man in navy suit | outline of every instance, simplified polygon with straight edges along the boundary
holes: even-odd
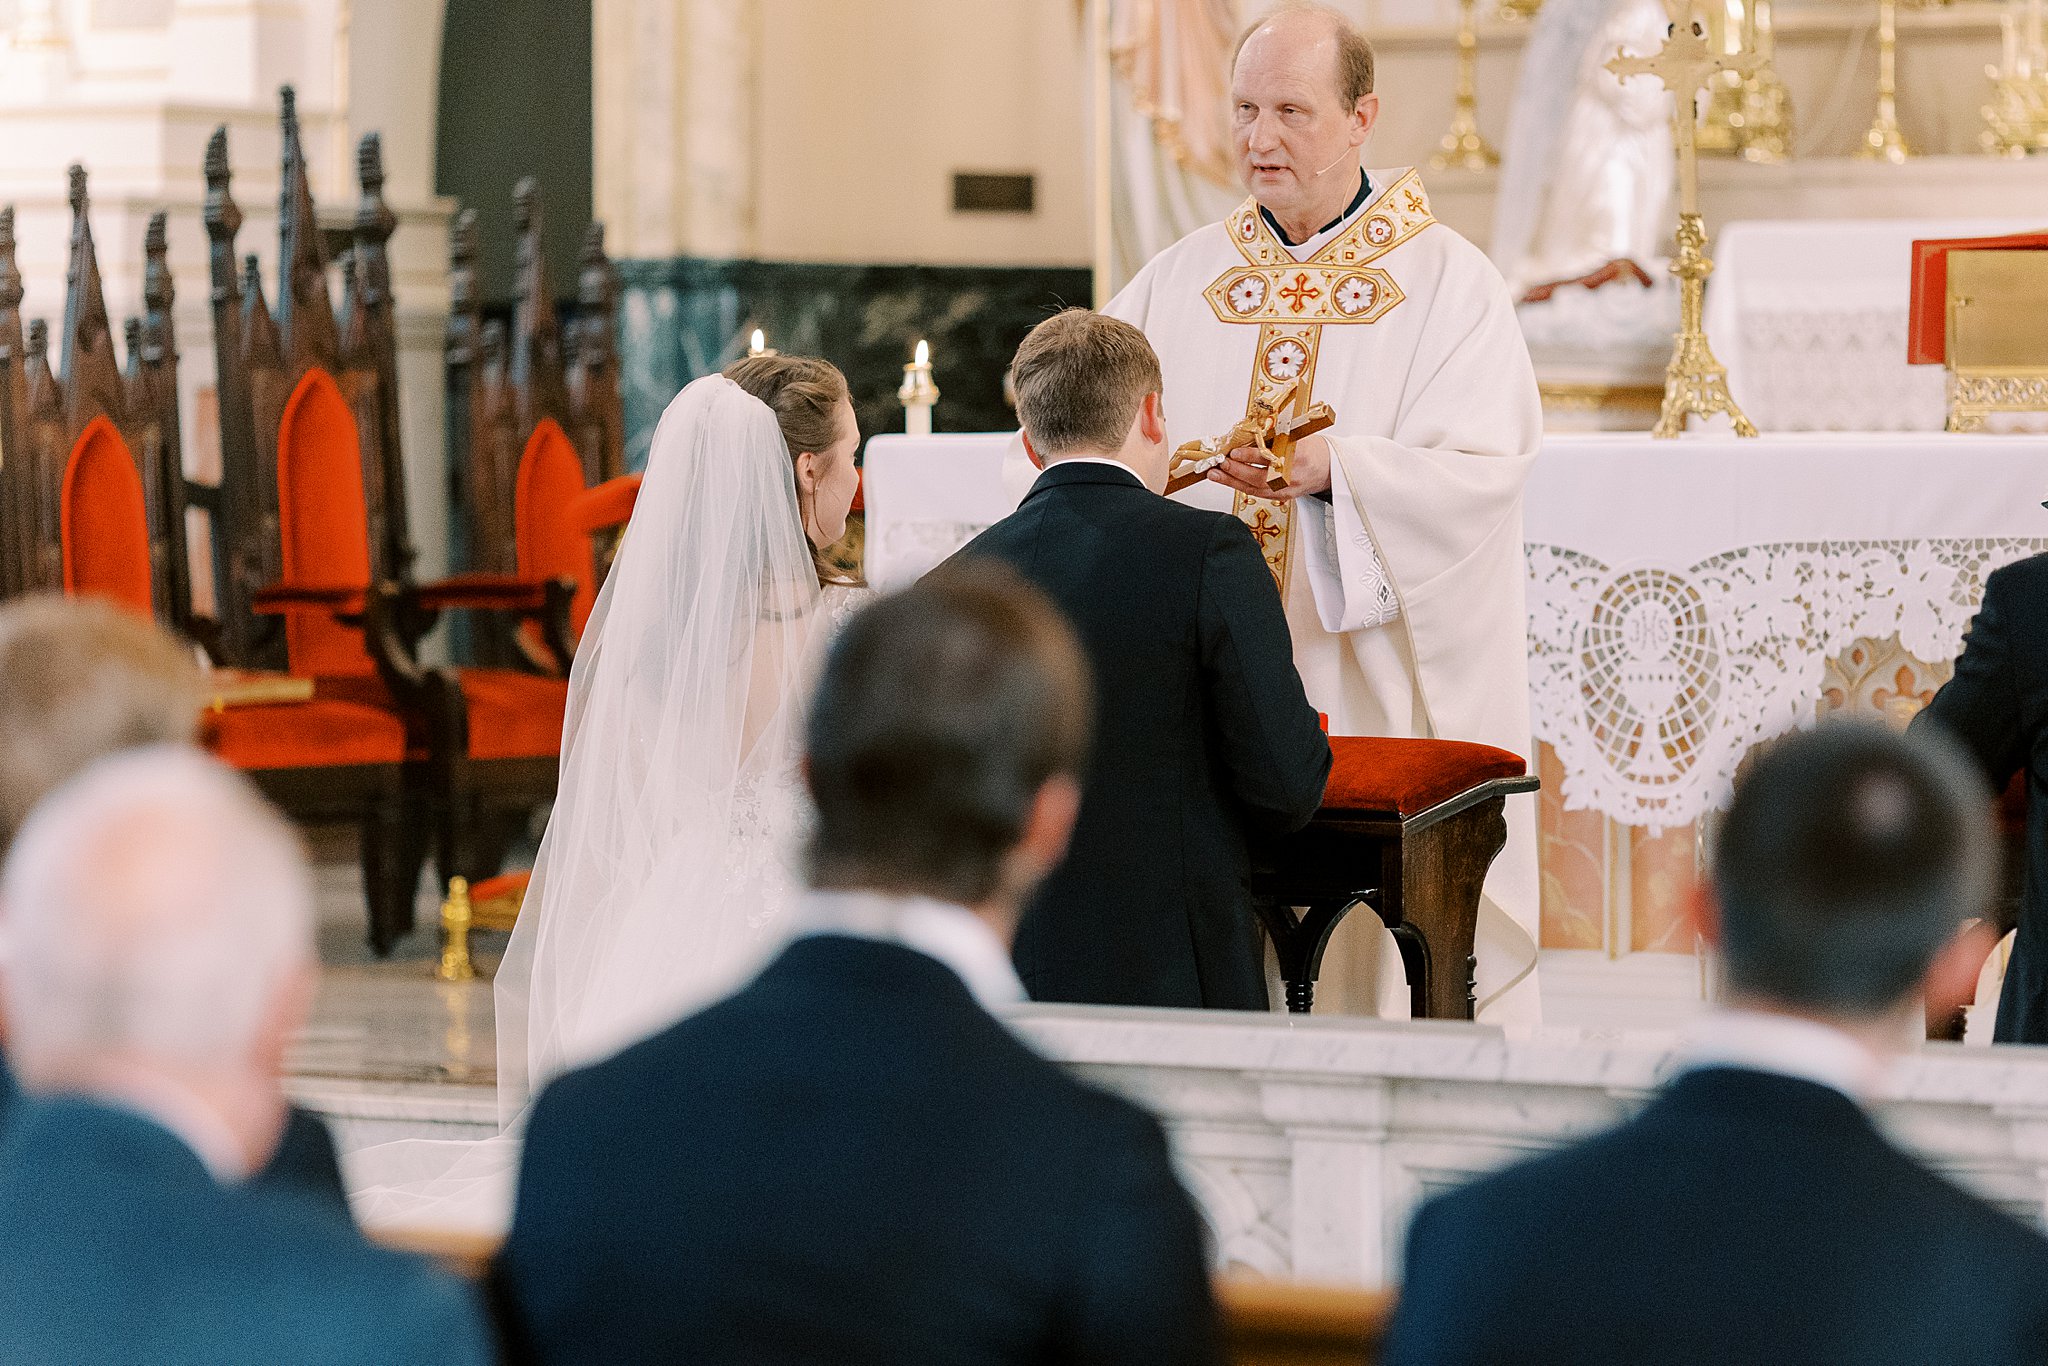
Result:
[[[2004,791],[2017,773],[2025,773],[2025,837],[2017,931],[2001,989],[1993,1038],[1998,1043],[2048,1043],[2048,555],[2036,555],[1999,568],[1985,580],[1982,600],[1950,679],[1912,723],[1916,726],[1938,726],[1959,739],[1974,757],[1995,791]]]
[[[1424,1205],[1410,1228],[1404,1283],[1384,1360],[1391,1366],[1451,1366],[1455,1363],[1847,1363],[2048,1362],[2048,1240],[1893,1146],[1864,1108],[1880,1094],[1886,1059],[1922,1029],[1922,1000],[1949,1007],[1967,998],[1987,946],[1982,929],[1961,927],[1986,907],[1997,870],[1987,790],[1946,739],[1842,723],[1791,739],[1761,757],[1737,791],[1715,851],[1713,885],[1695,904],[1701,930],[1724,954],[1727,1003],[1696,1030],[1673,1081],[1631,1121],[1588,1141],[1478,1181]]]
[[[808,896],[795,908],[800,936],[743,991],[602,1063],[559,1079],[539,1096],[527,1132],[514,1222],[498,1275],[514,1346],[545,1366],[678,1362],[756,1366],[1004,1365],[1207,1366],[1220,1360],[1201,1220],[1174,1175],[1160,1126],[1139,1108],[1074,1079],[1018,1039],[997,1013],[1024,996],[1007,951],[1025,897],[1061,856],[1076,809],[1089,721],[1085,660],[1052,607],[998,565],[948,569],[855,615],[830,653],[809,723],[805,769],[816,807]]]
[[[0,859],[26,816],[47,793],[97,759],[127,748],[157,744],[188,744],[194,740],[205,693],[191,650],[153,623],[101,600],[38,594],[0,604]],[[344,1217],[347,1207],[335,1147],[322,1119],[294,1105],[274,1157],[256,1179],[313,1193]],[[4,1053],[0,1053],[0,1132],[4,1132],[17,1093]]]
[[[1016,512],[975,538],[957,558],[1002,560],[1050,598],[1079,635],[1096,679],[1098,707],[1091,767],[1069,856],[1040,889],[1018,931],[1014,961],[1034,1000],[1260,1010],[1268,1006],[1262,936],[1246,889],[1248,832],[1286,833],[1304,825],[1319,808],[1333,757],[1298,674],[1281,597],[1251,531],[1231,514],[1164,499],[1169,461],[1158,358],[1139,329],[1101,314],[1071,308],[1037,325],[1020,346],[1011,369],[1025,444],[1046,468]]]
[[[159,1366],[292,1362],[296,1366],[481,1366],[492,1358],[489,1330],[473,1292],[419,1260],[375,1248],[318,1196],[249,1179],[271,1160],[287,1120],[278,1066],[313,992],[311,885],[294,835],[240,777],[189,748],[132,749],[102,761],[45,799],[23,825],[0,881],[0,930],[6,945],[0,999],[23,1096],[0,1147],[0,1360],[16,1366],[144,1362]]]

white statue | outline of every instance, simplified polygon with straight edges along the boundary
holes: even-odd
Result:
[[[1675,170],[1670,94],[1658,81],[1642,77],[1623,82],[1604,67],[1617,50],[1653,52],[1665,39],[1669,21],[1660,0],[1546,0],[1533,25],[1521,65],[1499,183],[1491,255],[1518,301],[1545,287],[1573,281],[1593,285],[1596,273],[1649,286],[1669,241]]]

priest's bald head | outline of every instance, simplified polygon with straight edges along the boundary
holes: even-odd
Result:
[[[1290,242],[1304,241],[1341,216],[1361,186],[1358,151],[1378,119],[1378,96],[1373,93],[1374,55],[1370,42],[1344,14],[1324,4],[1287,4],[1246,31],[1235,55],[1231,85],[1233,145],[1240,173],[1253,197],[1270,213]]]

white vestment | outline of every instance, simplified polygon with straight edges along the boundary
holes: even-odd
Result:
[[[1293,628],[1295,659],[1311,702],[1328,715],[1332,734],[1440,737],[1483,742],[1531,757],[1521,494],[1540,443],[1541,413],[1534,373],[1502,278],[1475,245],[1431,219],[1419,177],[1407,168],[1369,172],[1373,194],[1357,211],[1298,247],[1286,247],[1252,202],[1158,254],[1104,310],[1145,330],[1162,362],[1170,444],[1217,438],[1244,416],[1250,398],[1272,400],[1291,383],[1334,410],[1331,502],[1304,497],[1289,506],[1240,497],[1211,482],[1179,495],[1204,506],[1233,507],[1264,544]],[[1534,973],[1538,920],[1535,796],[1508,798],[1508,842],[1489,874],[1478,929],[1477,998],[1487,1020],[1535,1020],[1538,1010]],[[1387,998],[1376,924],[1357,916],[1340,929],[1326,958],[1317,1002],[1338,1010],[1376,1013]]]

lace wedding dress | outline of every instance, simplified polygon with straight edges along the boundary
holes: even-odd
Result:
[[[531,1098],[551,1077],[614,1052],[734,989],[778,947],[796,891],[806,805],[797,779],[806,701],[822,647],[862,590],[820,590],[801,524],[786,449],[772,411],[730,381],[716,375],[693,383],[672,402],[659,423],[630,529],[594,608],[571,674],[558,794],[520,917],[495,981],[501,1134],[476,1143],[417,1140],[373,1146],[348,1159],[352,1204],[364,1224],[500,1229],[509,1217],[521,1122]]]

